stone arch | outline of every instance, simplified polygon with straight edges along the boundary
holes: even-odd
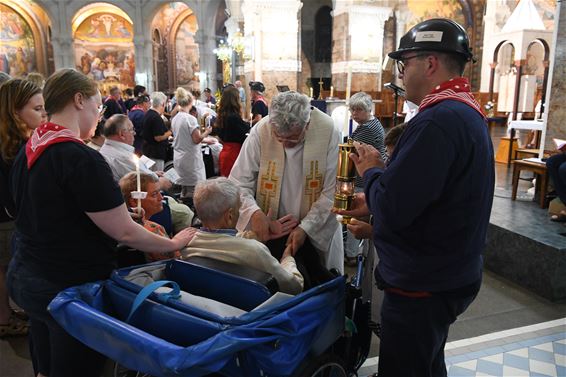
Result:
[[[12,55],[18,55],[18,59],[20,67],[15,67],[13,76],[23,76],[29,72],[36,71],[46,76],[50,73],[48,69],[48,51],[49,35],[44,34],[51,23],[49,15],[41,5],[35,5],[35,9],[31,9],[17,1],[5,0],[0,6],[12,11],[16,19],[12,20],[12,16],[5,11],[0,11],[5,19],[1,21],[2,28],[7,28],[6,32],[9,32],[10,24],[13,24],[13,33],[8,33],[5,38],[2,38],[2,48],[0,51],[1,56],[7,55],[4,61],[8,64],[7,73],[10,73],[11,68],[8,62],[7,56]],[[26,31],[21,29],[22,26],[24,29],[28,28],[31,34],[32,42],[27,38],[23,38]],[[32,44],[24,50],[25,41],[22,39],[27,39]],[[19,20],[17,17],[21,18],[26,25],[18,25]],[[33,57],[33,61],[29,61],[30,53]],[[44,18],[42,27],[42,21],[39,17]]]
[[[152,44],[152,68],[153,86],[154,90],[165,91],[168,87],[169,80],[168,73],[168,61],[166,52],[167,50],[165,40],[161,31],[157,28],[153,28],[151,36]]]

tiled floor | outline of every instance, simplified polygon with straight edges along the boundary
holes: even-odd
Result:
[[[504,377],[517,377],[521,376],[540,377],[566,377],[566,318],[561,319],[542,323],[451,342],[446,344],[445,351],[447,368],[449,377],[485,376]],[[375,372],[378,360],[378,356],[367,360],[359,372],[359,376],[367,376]]]

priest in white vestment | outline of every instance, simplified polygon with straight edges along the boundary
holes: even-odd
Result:
[[[253,127],[241,150],[229,177],[242,189],[242,205],[237,226],[238,231],[250,229],[257,233],[261,240],[266,241],[288,235],[285,245],[297,253],[308,239],[317,251],[324,266],[329,269],[335,268],[343,274],[343,245],[341,227],[332,211],[337,168],[338,148],[341,136],[328,115],[311,106],[307,96],[290,91],[281,93],[273,98],[269,116],[263,119]]]

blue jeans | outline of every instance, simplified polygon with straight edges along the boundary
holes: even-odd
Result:
[[[35,372],[51,377],[74,377],[78,376],[99,377],[102,373],[106,357],[89,348],[67,333],[53,318],[47,310],[47,306],[51,301],[66,286],[45,279],[29,269],[17,252],[15,254],[10,263],[7,275],[7,282],[10,296],[28,315],[30,319],[30,351],[32,355]],[[18,246],[16,241],[14,247],[17,251]]]
[[[408,297],[395,293],[385,291],[381,314],[381,330],[378,372],[379,377],[447,377],[447,372],[444,357],[444,348],[448,335],[449,327],[467,308],[475,298],[482,282],[478,282],[471,292],[467,292],[465,296],[440,293],[434,293],[429,297]]]

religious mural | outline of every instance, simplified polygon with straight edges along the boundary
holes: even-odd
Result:
[[[75,58],[77,69],[97,81],[103,93],[110,87],[115,85],[123,89],[135,86],[135,67],[132,25],[129,21],[118,15],[110,13],[98,13],[88,17],[80,24],[75,32]]]
[[[433,18],[450,18],[466,28],[467,24],[462,10],[462,6],[458,0],[425,1],[419,0],[407,0],[407,7],[413,16],[413,18],[407,24],[407,31],[413,26],[420,22]]]
[[[194,36],[197,30],[195,16],[191,14],[181,25],[176,36],[176,53],[177,75],[177,84],[180,86],[191,86],[192,82],[199,82],[198,74],[199,70],[199,53],[198,46],[194,40]]]
[[[0,4],[0,70],[11,75],[13,77],[22,77],[29,73],[37,70],[35,45],[34,38],[30,27],[22,17],[10,7]]]

